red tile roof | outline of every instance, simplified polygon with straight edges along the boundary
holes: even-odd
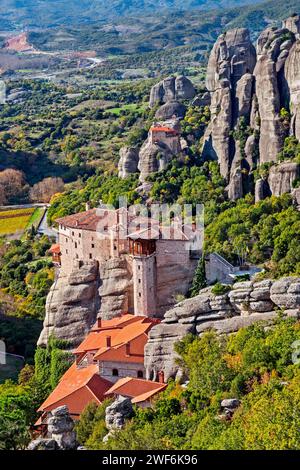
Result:
[[[166,126],[154,126],[156,127],[151,127],[151,129],[149,129],[153,132],[162,132],[176,134],[177,136],[178,132],[176,130]]]
[[[105,392],[109,389],[112,384],[107,380],[101,377],[100,377],[97,364],[93,364],[83,368],[77,368],[76,364],[74,363],[63,376],[57,386],[40,407],[37,411],[49,411],[61,405],[67,405],[71,414],[79,415],[89,402],[93,401],[100,404],[103,401]]]
[[[49,250],[50,253],[55,254],[60,254],[61,252],[60,245],[58,244],[53,244]]]
[[[147,400],[152,397],[156,394],[164,390],[167,386],[167,384],[129,377],[127,377],[117,381],[105,394],[106,396],[113,395],[120,395],[127,396],[131,398],[133,403],[138,403]]]
[[[159,323],[159,320],[149,318],[142,316],[136,316],[128,314],[111,320],[102,320],[100,326],[96,323],[89,334],[73,353],[78,354],[82,354],[88,351],[97,351],[94,357],[95,360],[108,361],[114,361],[143,363],[144,353],[144,347],[147,341],[147,334],[154,324]],[[126,343],[130,343],[130,356],[126,356]],[[110,347],[107,346],[107,337],[110,337]]]

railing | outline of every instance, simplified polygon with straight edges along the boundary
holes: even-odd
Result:
[[[211,256],[215,257],[218,261],[232,271],[234,270],[234,266],[223,257],[219,254],[215,252],[210,255]]]

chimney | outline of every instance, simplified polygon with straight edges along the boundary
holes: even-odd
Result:
[[[125,345],[126,351],[126,355],[127,357],[130,356],[130,344],[128,341]]]
[[[158,374],[158,382],[163,384],[165,383],[164,378],[164,373],[163,371],[159,371]]]
[[[111,336],[106,336],[106,345],[107,347],[111,347]]]
[[[87,201],[85,207],[86,205],[86,211],[89,211],[91,209],[91,205],[90,201]]]
[[[98,328],[101,328],[102,326],[102,319],[100,318],[97,319],[97,324]]]

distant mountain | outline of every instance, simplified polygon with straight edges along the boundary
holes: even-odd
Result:
[[[260,0],[145,0],[113,0],[109,1],[103,0],[1,0],[1,4],[0,29],[20,29],[46,27],[51,27],[65,25],[103,22],[114,19],[118,17],[148,15],[166,14],[178,11],[190,11],[196,9],[205,11],[214,9],[235,7],[247,4],[257,3]]]

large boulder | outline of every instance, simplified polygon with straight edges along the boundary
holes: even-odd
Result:
[[[70,417],[68,407],[64,405],[49,412],[47,423],[47,430],[48,438],[39,438],[31,442],[28,447],[28,450],[75,450],[79,447],[76,438],[76,434],[74,430],[75,425],[73,419]]]
[[[262,32],[258,39],[257,50],[257,61],[254,72],[256,83],[256,93],[259,111],[260,123],[260,137],[259,141],[260,163],[276,161],[278,153],[281,151],[286,132],[280,117],[280,110],[282,106],[283,96],[283,86],[280,73],[283,69],[293,43],[293,38],[291,33],[286,29],[279,29],[269,28]],[[292,36],[290,41],[286,41],[287,34]]]
[[[292,115],[291,120],[291,134],[295,136],[300,141],[300,84],[299,80],[300,72],[300,40],[296,41],[291,48],[288,56],[285,63],[285,68],[284,73],[287,86],[287,96],[286,98],[290,106],[290,110]]]
[[[174,118],[184,118],[186,111],[186,106],[181,103],[177,101],[171,100],[173,101],[169,101],[160,107],[157,111],[155,115],[155,118],[159,120],[166,120]]]
[[[133,296],[131,294],[133,289],[132,280],[132,268],[126,256],[121,256],[118,258],[112,258],[100,264],[100,278],[101,280],[99,290],[99,298],[101,299],[100,314],[101,318],[106,319],[110,319],[120,315],[126,311],[128,311],[128,298]]]
[[[283,23],[282,27],[287,29],[294,33],[296,36],[299,35],[300,31],[300,16],[295,14],[295,15],[292,16],[284,20]]]
[[[156,143],[152,143],[150,139],[147,139],[141,148],[139,155],[139,163],[138,167],[140,172],[140,181],[145,181],[148,176],[153,173],[161,171],[166,168],[167,164],[172,160],[173,154],[167,145],[161,142]]]
[[[105,416],[105,420],[106,426],[109,431],[112,431],[123,428],[125,424],[125,421],[133,416],[133,406],[130,398],[121,396],[117,396],[119,397],[110,405],[106,409]]]
[[[173,77],[174,76],[166,78],[152,87],[150,94],[149,108],[153,108],[155,105],[159,105],[170,101],[179,100],[188,100],[193,99],[196,93],[194,87],[192,83],[187,77],[183,76]]]

